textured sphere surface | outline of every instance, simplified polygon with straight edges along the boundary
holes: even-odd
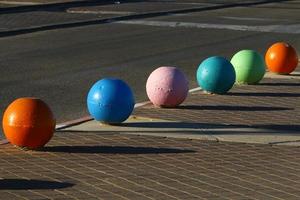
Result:
[[[116,123],[120,123],[124,121],[129,117],[133,110],[135,102],[133,93],[128,85],[123,81],[119,79],[110,78],[106,78],[96,82],[91,88],[88,93],[87,100],[87,104],[88,110],[91,116],[96,120],[105,123],[112,124]]]
[[[289,74],[295,70],[298,64],[298,56],[296,51],[290,44],[282,42],[280,42],[273,44],[267,51],[265,57],[265,61],[268,69],[272,72],[280,74]]]
[[[150,75],[147,80],[146,87],[146,91],[148,96],[150,100],[155,106],[166,107],[175,107],[182,103],[187,97],[189,88],[187,79],[183,72],[181,72],[178,68],[169,66],[163,66],[154,70]]]
[[[259,82],[264,76],[265,72],[265,63],[263,58],[260,54],[253,50],[242,50],[238,52],[232,57],[231,62],[234,67],[236,74],[236,83],[241,84],[255,84]]]
[[[4,133],[6,137],[10,143],[20,147],[25,147],[31,149],[39,148],[45,145],[52,137],[54,132],[55,126],[55,120],[53,114],[47,104],[39,99],[26,97],[17,99],[10,104],[5,111],[3,117],[3,121],[2,121]]]
[[[226,59],[222,57],[216,56],[212,57],[210,57],[204,60],[199,66],[197,72],[197,81],[200,87],[204,90],[211,93],[221,94],[225,93],[231,89],[235,82],[235,78],[236,78],[234,69],[231,63]]]

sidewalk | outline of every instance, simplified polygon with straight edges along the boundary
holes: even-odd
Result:
[[[210,199],[259,199],[263,200],[274,199],[284,199],[295,200],[300,198],[300,127],[300,78],[298,73],[285,79],[280,76],[268,75],[260,85],[250,86],[237,86],[227,95],[208,95],[198,91],[191,93],[183,105],[174,109],[160,109],[147,105],[136,109],[133,117],[121,126],[102,126],[97,122],[91,121],[58,131],[46,147],[38,151],[22,151],[8,144],[0,145],[0,161],[0,194],[2,199]]]
[[[249,199],[259,199],[263,200],[276,199],[298,200],[300,196],[300,174],[299,170],[300,164],[300,149],[295,147],[246,144],[236,143],[212,142],[206,141],[120,134],[115,132],[80,132],[64,131],[56,134],[48,146],[41,151],[22,151],[10,145],[5,145],[0,148],[0,165],[1,169],[0,194],[2,199],[207,199],[211,200],[224,199],[244,200]]]
[[[92,121],[68,128],[65,130],[76,131],[83,131],[87,130],[92,131],[115,131],[124,133],[156,136],[157,135],[169,137],[212,140],[213,141],[230,141],[248,143],[277,144],[292,145],[300,146],[300,73],[295,71],[293,76],[281,76],[268,73],[262,83],[258,85],[235,86],[228,95],[211,95],[205,94],[201,91],[192,92],[184,103],[179,108],[170,109],[154,108],[151,104],[135,110],[134,116],[125,123],[120,126],[101,126],[97,121]]]

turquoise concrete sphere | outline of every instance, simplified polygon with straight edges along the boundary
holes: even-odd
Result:
[[[232,57],[231,62],[234,67],[236,74],[236,83],[239,84],[257,84],[264,77],[265,71],[265,63],[264,59],[260,54],[253,50],[242,50],[238,52]]]
[[[235,82],[235,78],[236,78],[234,69],[231,63],[226,59],[222,57],[217,56],[213,56],[206,59],[199,65],[197,72],[197,81],[199,85],[203,90],[208,92],[210,93],[223,94],[230,90]]]
[[[112,124],[116,124],[120,123],[124,121],[129,117],[132,112],[134,108],[135,102],[134,98],[133,93],[128,85],[123,81],[119,79],[109,78],[104,79],[100,80],[93,85],[89,91],[87,98],[87,104],[88,110],[90,114],[94,119],[103,123]]]

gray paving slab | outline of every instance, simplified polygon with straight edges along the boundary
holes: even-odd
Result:
[[[217,128],[212,126],[208,128],[206,125],[202,125],[177,121],[170,121],[157,119],[138,117],[135,116],[124,122],[124,124],[119,126],[108,125],[104,125],[94,120],[89,122],[67,128],[62,130],[68,131],[81,132],[98,132],[100,135],[102,131],[105,135],[108,132],[117,132],[127,134],[151,136],[195,139],[213,141],[226,141],[233,142],[250,143],[290,145],[300,146],[298,141],[300,141],[300,131],[292,131],[283,134],[282,131],[278,130],[263,129],[247,127],[241,128],[242,127],[234,128],[228,124]]]

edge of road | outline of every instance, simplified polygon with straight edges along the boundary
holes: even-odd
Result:
[[[78,125],[85,122],[93,120],[93,118],[92,117],[88,115],[77,119],[64,122],[57,124],[55,130],[59,130],[63,129],[76,125]],[[151,104],[152,103],[148,100],[149,101],[145,101],[138,103],[136,103],[134,107],[135,108],[143,107],[143,106]],[[189,92],[190,93],[198,91],[202,90],[201,89],[200,87],[195,87],[197,88],[190,89]]]
[[[245,6],[251,6],[263,4],[275,3],[279,2],[290,1],[288,0],[263,0],[261,1],[256,1],[244,2],[232,3],[217,5],[213,5],[182,9],[171,10],[154,12],[133,14],[129,15],[100,19],[84,20],[77,20],[66,23],[51,24],[40,26],[34,26],[26,28],[15,29],[0,31],[0,38],[5,37],[36,32],[49,30],[69,28],[99,24],[103,24],[110,23],[117,21],[129,20],[136,19],[156,17],[174,14],[180,14],[197,12],[204,11],[215,10],[227,8],[231,8]],[[0,12],[4,14],[14,12],[27,12],[41,10],[61,9],[65,9],[72,6],[74,7],[82,5],[82,1],[75,2],[71,2],[51,4],[37,5],[23,6],[8,8],[0,8]],[[110,0],[106,2],[100,1],[99,5],[111,4],[115,1]],[[127,3],[139,2],[139,0],[129,0],[124,2]],[[85,6],[94,2],[95,4],[95,0],[90,0]]]
[[[56,125],[55,130],[56,131],[60,130],[77,125],[93,120],[93,118],[89,115],[81,117],[80,118],[63,122]],[[135,108],[141,107],[152,103],[149,101],[144,101],[142,102],[136,103],[134,107]],[[10,142],[7,139],[3,138],[4,139],[0,139],[0,145],[7,144]],[[197,88],[190,89],[189,92],[190,93],[198,91],[202,90],[201,89],[200,87],[195,87]]]
[[[56,125],[55,130],[55,131],[59,131],[65,129],[82,124],[93,120],[94,119],[90,116],[85,116],[80,118],[63,122]],[[267,72],[265,76],[265,78],[274,78],[292,79],[300,79],[300,73],[298,72],[294,72],[295,76],[283,75],[274,74],[269,72]],[[271,142],[268,144],[274,145],[279,144],[292,143],[297,143],[297,145],[300,141],[300,140],[295,140],[297,141],[291,140],[293,141],[279,141]],[[135,104],[134,108],[137,108],[145,106],[151,104],[151,102],[149,101],[144,101]],[[202,90],[200,87],[196,87],[196,88],[189,89],[189,93],[197,92]],[[4,138],[2,139],[0,139],[0,145],[7,144],[10,142]],[[233,139],[228,138],[230,139],[228,141],[236,142],[233,137]],[[218,139],[223,139],[221,137],[219,138],[213,138],[218,141],[220,140]],[[201,139],[205,138],[208,139],[210,139],[209,138],[206,134],[206,136]],[[199,139],[199,137],[195,137],[195,139]],[[181,136],[184,138],[187,136]],[[265,136],[260,136],[263,137]]]

